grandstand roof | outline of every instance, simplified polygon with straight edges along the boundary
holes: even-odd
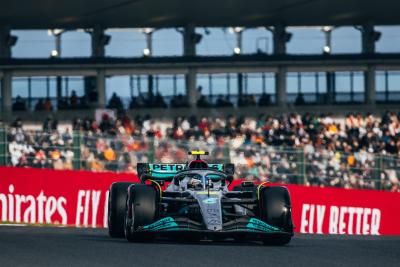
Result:
[[[3,1],[0,11],[0,25],[5,25],[14,28],[26,29],[69,28],[88,28],[98,24],[107,28],[118,27],[176,27],[192,23],[197,26],[215,26],[219,27],[237,25],[250,27],[255,26],[272,25],[276,23],[281,23],[291,26],[336,25],[351,25],[369,22],[379,25],[389,25],[400,24],[400,17],[395,10],[400,10],[400,1],[396,0],[334,0],[246,0],[171,0],[167,1],[159,0],[62,0],[55,1],[47,0],[25,1],[21,0]]]

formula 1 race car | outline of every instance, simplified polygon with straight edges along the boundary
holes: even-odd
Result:
[[[123,237],[132,242],[143,242],[150,241],[155,238],[164,237],[180,240],[191,240],[209,239],[214,240],[233,239],[239,241],[245,241],[250,240],[261,241],[265,244],[283,245],[289,243],[293,235],[293,228],[290,197],[287,188],[280,186],[268,186],[265,182],[257,185],[247,181],[229,191],[228,187],[233,180],[234,164],[208,164],[199,156],[209,154],[203,151],[193,151],[188,154],[197,156],[195,160],[185,164],[157,164],[137,163],[137,170],[141,183],[118,182],[111,184],[108,206],[108,219],[109,233],[111,237]]]

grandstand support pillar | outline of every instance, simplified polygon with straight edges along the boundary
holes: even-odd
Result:
[[[153,34],[155,30],[156,29],[150,28],[145,28],[144,27],[143,32],[145,35],[146,43],[146,47],[143,51],[143,56],[146,57],[151,57],[153,54]],[[153,103],[154,95],[153,86],[154,82],[153,75],[148,75],[148,96],[151,103]]]
[[[98,94],[98,102],[97,104],[98,108],[105,108],[106,106],[106,91],[105,70],[99,70],[97,71],[96,82],[96,86]]]
[[[151,101],[153,101],[154,95],[154,79],[153,75],[148,75],[148,94]]]
[[[242,73],[238,73],[237,76],[238,87],[238,91],[239,99],[242,99],[243,93],[243,75]]]
[[[368,68],[364,75],[365,79],[365,95],[366,97],[365,102],[370,105],[375,105],[376,101],[376,96],[375,79],[375,75],[376,75],[375,71],[375,67],[372,66],[368,66]]]
[[[4,70],[3,75],[1,82],[2,108],[2,117],[4,120],[8,120],[10,118],[12,110],[12,75],[10,71],[5,71]]]
[[[276,104],[280,107],[286,107],[287,103],[286,84],[286,77],[287,71],[285,67],[280,67],[279,66],[278,71],[276,74]]]
[[[184,49],[183,54],[185,56],[195,56],[196,54],[196,39],[195,26],[192,24],[188,24],[190,25],[185,26],[183,33],[183,44],[184,42],[183,49]]]
[[[336,76],[335,72],[329,71],[326,74],[326,81],[327,93],[326,98],[324,102],[326,104],[334,104],[336,101]]]
[[[91,31],[91,37],[92,53],[92,57],[104,57],[105,55],[105,47],[108,43],[110,37],[104,34],[104,29],[101,27],[97,26],[93,28],[93,31]]]
[[[189,68],[188,72],[185,76],[186,91],[187,101],[190,108],[195,108],[197,103],[196,82],[197,77],[196,76],[196,70],[193,68]],[[183,33],[183,47],[184,51],[183,52],[184,56],[196,56],[196,39],[195,26],[192,24],[188,24],[190,25],[185,26]]]
[[[189,68],[189,70],[187,74],[186,75],[186,89],[187,101],[190,108],[195,108],[197,103],[196,80],[196,70],[193,68]]]
[[[61,101],[62,97],[62,78],[61,76],[57,76],[56,81],[56,91],[57,105],[59,105]],[[66,97],[68,97],[67,95]]]
[[[368,23],[364,25],[363,25],[361,29],[360,30],[362,34],[362,53],[366,54],[370,54],[375,53],[375,42],[379,40],[381,34],[378,32],[374,30],[374,26],[372,23]]]
[[[18,38],[16,36],[12,36],[11,33],[10,29],[7,27],[0,27],[0,58],[10,58],[12,55],[12,45],[13,47],[16,43]]]
[[[279,23],[279,24],[274,25],[274,26],[273,30],[269,30],[273,33],[273,53],[276,55],[281,55],[286,54],[286,44],[291,38],[291,33],[286,32],[286,29],[284,25]]]

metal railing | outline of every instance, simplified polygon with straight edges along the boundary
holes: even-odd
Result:
[[[200,140],[178,140],[167,138],[161,139],[147,136],[135,137],[128,135],[108,135],[91,132],[60,132],[26,131],[20,129],[0,127],[0,165],[26,167],[85,170],[97,172],[106,171],[136,173],[136,162],[159,162],[163,163],[186,162],[188,158],[187,151],[195,149],[203,149],[210,152],[209,161],[221,163],[226,162],[231,162],[235,164],[236,172],[235,177],[241,179],[324,186],[389,190],[398,187],[400,175],[400,158],[394,156],[370,153],[363,151],[352,153],[346,153],[311,147],[277,147],[269,146],[262,142],[252,142],[240,139],[232,139],[224,138]]]

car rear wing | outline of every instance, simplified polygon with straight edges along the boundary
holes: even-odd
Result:
[[[144,174],[150,175],[156,179],[165,180],[171,180],[178,172],[186,169],[188,164],[184,163],[137,163],[137,171],[139,178]],[[208,164],[208,168],[224,172],[230,175],[234,175],[234,164],[229,163],[225,164]]]

